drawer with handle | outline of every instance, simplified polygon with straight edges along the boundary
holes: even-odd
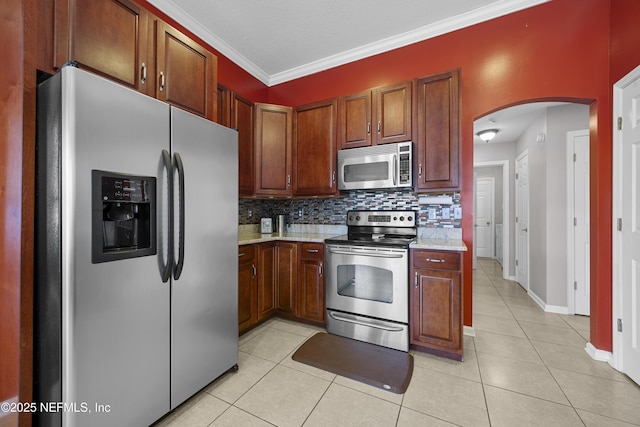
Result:
[[[240,245],[238,248],[238,257],[239,263],[250,262],[254,261],[255,253],[255,248],[253,244],[249,244],[245,245]]]
[[[305,242],[300,244],[300,257],[304,259],[320,259],[320,260],[324,258],[324,244],[321,243]]]
[[[415,249],[411,251],[412,265],[415,268],[422,268],[437,269],[458,271],[461,269],[460,262],[460,254],[456,252],[449,252],[425,250],[417,250]]]

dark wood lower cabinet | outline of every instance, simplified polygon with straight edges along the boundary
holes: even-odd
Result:
[[[295,315],[296,288],[297,274],[297,258],[298,246],[296,242],[288,242],[280,241],[276,243],[277,257],[276,259],[277,265],[276,273],[277,277],[276,281],[277,295],[277,312]]]
[[[325,296],[324,263],[324,245],[320,243],[300,243],[300,260],[298,272],[298,277],[297,292],[298,296],[296,317],[313,322],[321,323],[325,323]]]
[[[458,360],[463,360],[462,280],[462,253],[454,252],[443,252],[413,249],[411,253],[411,276],[412,282],[410,286],[410,343],[414,348],[438,355]]]
[[[276,303],[276,290],[275,286],[276,282],[276,242],[266,242],[258,245],[258,263],[257,270],[258,274],[257,289],[257,302],[258,306],[257,311],[257,322],[269,317],[275,313],[277,308]]]
[[[257,273],[255,253],[255,245],[241,245],[239,248],[239,263],[238,286],[238,320],[240,333],[248,329],[257,322]]]
[[[239,245],[238,310],[239,333],[242,333],[276,314],[288,318],[300,320],[318,325],[324,325],[325,319],[324,249],[324,243],[276,241],[256,244]]]

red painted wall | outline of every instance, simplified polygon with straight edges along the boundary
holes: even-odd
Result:
[[[640,2],[636,0],[613,0],[611,3],[611,48],[610,52],[611,62],[611,86],[640,64],[640,32],[638,28],[640,16]]]
[[[612,112],[609,80],[610,0],[555,0],[548,3],[432,39],[269,88],[269,102],[295,106],[368,88],[460,67],[462,108],[462,174],[463,238],[468,248],[472,248],[472,221],[473,121],[493,110],[535,99],[560,99],[575,98],[591,104],[592,214],[592,315],[591,342],[599,349],[610,351],[612,343],[611,330],[611,152]],[[471,325],[472,303],[472,259],[470,251],[464,261],[464,304],[465,324]],[[627,31],[631,31],[631,17],[620,18]],[[621,68],[627,68],[626,61],[619,60]]]

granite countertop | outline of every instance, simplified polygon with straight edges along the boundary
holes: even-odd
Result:
[[[345,234],[347,233],[346,226],[293,225],[288,227],[287,231],[282,234],[277,233],[267,234],[260,234],[256,226],[240,226],[238,238],[240,245],[259,243],[279,240],[323,243],[325,239]],[[417,241],[410,245],[410,249],[425,249],[459,251],[467,251],[467,247],[462,239],[461,229],[433,229],[419,228]]]
[[[240,233],[238,237],[240,245],[266,242],[278,240],[285,241],[294,241],[313,242],[324,243],[324,239],[336,236],[336,234],[296,232],[287,232],[283,234],[274,233],[272,234],[250,233]]]
[[[416,242],[410,244],[410,249],[430,249],[437,250],[460,251],[467,251],[467,247],[465,243],[460,239],[448,239],[426,238],[418,238]]]

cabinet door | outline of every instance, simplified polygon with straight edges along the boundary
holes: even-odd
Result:
[[[145,93],[149,78],[148,67],[152,57],[147,57],[148,17],[148,13],[137,5],[126,0],[76,0],[70,3],[70,45],[69,60],[75,61],[81,68],[87,69],[117,81],[121,84]],[[56,25],[56,32],[65,30],[60,26]],[[62,46],[56,46],[58,55],[62,49]],[[56,14],[62,20],[69,19]],[[59,67],[63,64],[53,64]]]
[[[380,88],[376,90],[376,118],[377,122],[375,128],[376,144],[380,144],[410,141],[412,140],[412,86],[410,81]]]
[[[276,288],[275,290],[276,276],[275,264],[276,256],[276,247],[275,242],[268,242],[259,244],[258,257],[258,267],[257,265],[258,274],[257,317],[258,321],[270,316],[276,311]]]
[[[460,188],[460,126],[459,93],[459,70],[423,78],[417,81],[418,126],[417,137],[417,190],[454,190]]]
[[[371,112],[372,114],[372,92],[368,90],[358,93],[341,97],[339,103],[340,125],[339,123],[340,137],[340,149],[368,146],[372,145]]]
[[[250,101],[234,93],[231,95],[231,127],[236,128],[238,132],[239,154],[239,194],[242,196],[253,196],[255,186],[254,159],[254,104]]]
[[[276,246],[277,248],[277,311],[294,315],[295,312],[295,301],[297,274],[297,244],[289,242],[278,242]]]
[[[220,84],[217,84],[217,115],[216,122],[222,126],[231,127],[231,113],[232,109],[231,104],[232,91]]]
[[[242,332],[257,322],[257,285],[256,287],[257,278],[256,274],[257,270],[254,262],[239,263],[238,290],[239,294],[238,299],[238,312],[239,332]]]
[[[157,82],[156,97],[171,104],[213,121],[217,120],[217,102],[214,102],[214,96],[217,86],[216,76],[217,58],[209,51],[163,21],[156,20],[156,74]]]
[[[300,243],[300,261],[298,269],[297,311],[296,315],[300,318],[324,324],[326,308],[325,297],[324,260],[324,245],[320,243]]]
[[[292,125],[293,111],[291,107],[257,103],[255,107],[256,120],[255,130],[256,160],[256,186],[255,191],[256,195],[279,195],[290,196],[292,192],[291,182],[292,152]]]
[[[413,273],[413,281],[411,300],[411,322],[410,327],[411,343],[445,353],[462,355],[462,323],[461,300],[461,276],[459,272],[437,270],[415,269]]]
[[[336,141],[337,99],[333,99],[296,108],[296,121],[294,147],[294,195],[306,196],[315,196],[332,195],[336,193],[336,160],[337,146]]]

